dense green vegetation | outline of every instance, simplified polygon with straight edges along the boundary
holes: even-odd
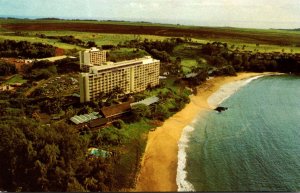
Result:
[[[164,120],[182,108],[189,100],[188,96],[190,92],[177,82],[166,80],[156,88],[152,88],[136,95],[136,100],[140,100],[150,96],[158,95],[161,102],[149,107],[145,105],[146,111],[140,112],[135,107],[129,116],[115,121],[107,127],[94,131],[87,129],[79,130],[69,123],[68,119],[73,115],[97,111],[103,106],[108,106],[121,101],[126,101],[129,96],[119,97],[120,90],[116,88],[113,92],[105,96],[106,100],[102,100],[85,104],[80,104],[79,99],[69,96],[56,95],[49,97],[43,95],[43,88],[38,85],[47,83],[47,80],[59,74],[79,72],[78,60],[67,58],[56,62],[42,61],[36,61],[24,70],[24,78],[28,81],[14,92],[1,92],[0,97],[1,112],[0,127],[4,128],[1,132],[3,146],[0,145],[0,153],[5,152],[5,159],[1,159],[1,164],[6,167],[1,169],[0,182],[0,189],[12,191],[113,191],[134,186],[135,177],[140,165],[140,160],[146,144],[146,134],[152,128],[160,125],[160,121]],[[136,48],[115,48],[109,57],[113,57],[118,60],[140,57],[148,53],[142,49]],[[100,158],[87,156],[88,147],[95,147],[112,153],[110,158]],[[50,119],[41,119],[36,114],[46,114]],[[12,143],[6,143],[12,140],[20,141],[14,147]],[[60,121],[51,120],[51,117],[60,116]],[[166,84],[170,89],[165,89]],[[29,94],[25,94],[34,88]],[[166,41],[166,45],[171,44]],[[55,180],[59,180],[58,184]]]
[[[13,40],[4,40],[4,42],[0,43],[0,56],[3,57],[15,57],[34,58],[43,58],[50,57],[55,55],[55,47],[49,45],[38,43],[34,43],[32,44],[26,41],[23,41],[17,42]]]
[[[9,75],[14,74],[17,72],[16,66],[13,64],[1,61],[0,62],[0,76],[5,76]]]
[[[54,75],[59,74],[63,74],[71,72],[78,72],[80,71],[79,66],[77,59],[65,58],[65,59],[54,61],[56,62],[51,62],[47,60],[38,61],[34,61],[32,65],[32,66],[25,67],[24,71],[24,77],[29,80],[34,81],[38,80],[47,79]]]
[[[208,63],[212,64],[214,68],[212,74],[216,75],[229,74],[233,74],[240,71],[252,71],[256,72],[271,71],[286,72],[299,73],[300,71],[299,58],[296,56],[291,54],[287,54],[283,51],[280,53],[262,53],[256,52],[254,53],[244,52],[237,50],[232,51],[228,48],[227,43],[215,42],[211,44],[210,43],[203,45],[202,49],[202,53]]]
[[[0,160],[1,166],[0,179],[0,184],[1,190],[16,191],[104,191],[113,190],[117,186],[113,176],[114,172],[112,165],[115,164],[114,155],[105,160],[102,158],[87,158],[86,155],[87,148],[90,141],[86,138],[77,134],[70,126],[62,123],[61,124],[41,125],[28,118],[18,117],[12,117],[2,116],[0,124],[1,129],[0,148],[1,157]]]
[[[0,151],[2,155],[0,161],[2,165],[0,175],[0,189],[12,191],[110,191],[133,187],[135,175],[139,168],[140,160],[146,144],[146,134],[150,129],[159,125],[158,120],[163,121],[183,107],[185,103],[189,101],[189,91],[174,81],[164,81],[160,86],[138,94],[140,99],[158,94],[161,102],[150,106],[138,105],[133,108],[132,114],[122,120],[116,120],[109,126],[93,132],[89,129],[78,131],[74,126],[69,124],[67,118],[77,113],[81,114],[82,110],[92,111],[99,110],[101,104],[90,103],[84,104],[67,102],[69,97],[42,97],[37,93],[27,97],[24,96],[25,91],[31,87],[30,83],[26,83],[14,93],[0,92],[0,102],[1,110],[0,115],[1,139]],[[45,123],[33,116],[35,112],[42,112],[52,115],[61,111],[65,111],[63,121],[52,121]],[[87,150],[90,146],[106,150],[112,153],[110,158],[93,157],[87,156]],[[33,68],[41,67],[47,67],[48,62],[34,64]],[[164,88],[167,84],[169,89]]]
[[[145,50],[155,58],[160,60],[162,63],[161,65],[163,69],[168,71],[173,74],[182,77],[189,72],[193,72],[199,74],[203,71],[210,72],[211,75],[234,75],[238,72],[243,71],[252,71],[256,72],[271,71],[286,72],[299,73],[300,71],[299,58],[295,55],[283,51],[276,53],[270,53],[252,52],[241,50],[233,46],[229,47],[227,43],[217,42],[202,44],[179,38],[171,38],[163,41],[133,40],[125,42],[124,45],[119,46],[141,49]]]

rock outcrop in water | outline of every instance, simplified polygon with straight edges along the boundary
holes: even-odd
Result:
[[[216,108],[213,110],[220,112],[224,111],[228,109],[228,107],[222,107],[220,106]]]

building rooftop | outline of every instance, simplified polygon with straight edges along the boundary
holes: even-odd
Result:
[[[71,121],[77,125],[83,123],[90,122],[88,121],[96,119],[102,116],[98,114],[100,113],[98,112],[92,112],[92,113],[81,115],[76,115],[70,118]]]
[[[139,104],[144,104],[148,106],[159,101],[159,98],[155,96],[151,96],[153,97],[149,97],[143,100],[133,103],[129,104],[132,106]]]
[[[94,128],[94,127],[98,127],[104,125],[108,122],[108,119],[104,118],[98,118],[100,119],[95,119],[90,121],[89,123],[89,127]]]
[[[101,108],[101,110],[105,118],[107,118],[115,116],[120,115],[122,114],[130,111],[131,107],[129,102],[125,102],[125,103],[120,104],[108,107],[105,107]]]
[[[113,68],[120,67],[128,65],[136,64],[140,63],[145,64],[150,64],[154,62],[159,62],[159,60],[154,59],[150,56],[146,56],[142,58],[132,59],[134,60],[128,60],[114,63],[114,62],[109,63],[106,65],[98,66],[94,66],[90,68],[90,72],[95,74],[100,70],[104,70]]]
[[[98,157],[106,158],[110,156],[111,154],[110,152],[100,149],[92,147],[88,149],[88,153],[91,155]]]

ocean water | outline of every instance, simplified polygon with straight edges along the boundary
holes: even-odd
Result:
[[[288,191],[296,192],[300,190],[300,77],[283,75],[284,76],[270,76],[255,78],[230,85],[224,86],[216,95],[211,97],[209,101],[212,106],[220,103],[230,109],[221,113],[210,111],[199,117],[190,125],[186,127],[179,143],[179,147],[177,177],[177,184],[180,191]]]

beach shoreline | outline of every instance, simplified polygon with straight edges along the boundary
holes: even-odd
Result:
[[[155,131],[149,132],[146,148],[141,163],[141,168],[138,175],[135,189],[130,191],[146,192],[169,191],[178,191],[178,187],[176,181],[178,161],[178,143],[182,135],[184,128],[192,123],[194,119],[202,113],[213,109],[212,105],[208,103],[209,97],[219,90],[223,85],[234,82],[259,76],[271,75],[277,73],[238,73],[238,76],[216,77],[208,80],[197,88],[197,94],[190,96],[191,101],[181,110],[165,121],[163,125],[155,129]]]

